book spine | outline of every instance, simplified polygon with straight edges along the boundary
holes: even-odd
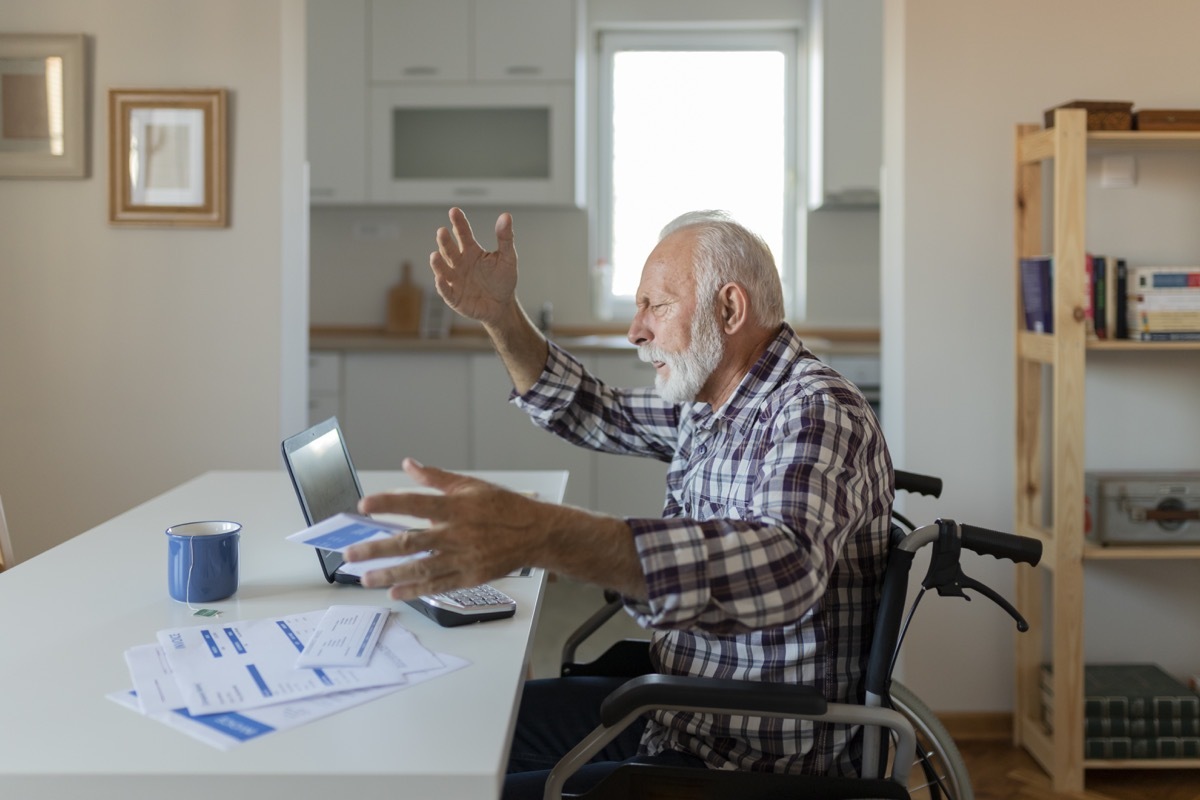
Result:
[[[1127,313],[1128,297],[1128,268],[1126,260],[1118,258],[1116,262],[1116,304],[1115,315],[1116,339],[1129,339],[1129,330]]]
[[[1200,719],[1200,697],[1194,696],[1089,695],[1085,697],[1084,712],[1085,718],[1100,719],[1113,719],[1122,718],[1131,719],[1164,720],[1168,719],[1191,720]]]
[[[1094,759],[1152,759],[1193,758],[1200,757],[1200,737],[1085,737],[1085,758]]]
[[[1200,267],[1173,268],[1169,267],[1138,267],[1137,272],[1137,279],[1136,288],[1141,289],[1199,288],[1200,288]]]
[[[1144,331],[1136,334],[1136,339],[1142,341],[1200,341],[1200,331]]]
[[[1108,333],[1106,325],[1107,319],[1107,259],[1103,256],[1094,256],[1094,283],[1093,290],[1094,324],[1095,334],[1098,339],[1108,339]]]
[[[1095,257],[1091,254],[1086,254],[1085,259],[1085,336],[1092,339],[1096,338],[1094,292],[1095,294]]]
[[[1050,262],[1049,257],[1029,257],[1020,259],[1020,265],[1022,300],[1026,329],[1038,333],[1053,333],[1053,299],[1051,291]]]
[[[1132,737],[1181,736],[1200,737],[1200,719],[1169,717],[1164,718],[1094,717],[1086,717],[1084,723],[1085,737]]]
[[[1130,293],[1137,301],[1150,306],[1161,308],[1188,309],[1195,310],[1200,308],[1200,287],[1190,287],[1175,289],[1138,289]]]

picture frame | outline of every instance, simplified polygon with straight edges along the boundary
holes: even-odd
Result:
[[[20,34],[0,33],[0,178],[83,178],[87,176],[87,122],[85,114],[85,38],[83,34]]]
[[[132,226],[222,227],[228,225],[227,146],[227,89],[109,89],[109,119],[110,224]]]

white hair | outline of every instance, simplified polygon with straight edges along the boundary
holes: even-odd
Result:
[[[697,228],[694,269],[698,306],[709,311],[721,286],[731,282],[741,285],[749,296],[751,320],[765,327],[773,327],[783,323],[785,315],[782,287],[778,271],[770,249],[762,238],[734,220],[727,212],[716,210],[703,210],[684,213],[666,225],[660,233],[659,241],[681,230]]]

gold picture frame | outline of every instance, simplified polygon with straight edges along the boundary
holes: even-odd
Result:
[[[4,34],[0,35],[0,178],[84,178],[87,173],[85,98],[85,38],[83,34]]]
[[[226,161],[227,89],[109,89],[110,177],[110,224],[136,226],[221,227],[228,225],[227,175]]]

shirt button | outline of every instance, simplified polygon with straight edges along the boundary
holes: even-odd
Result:
[[[685,515],[691,517],[692,507],[690,502],[685,502],[684,507]]]
[[[708,450],[707,445],[701,444],[697,450],[698,455],[702,456],[706,455]]]
[[[769,418],[769,411],[765,408],[761,408],[759,414],[760,420],[765,421]]]

